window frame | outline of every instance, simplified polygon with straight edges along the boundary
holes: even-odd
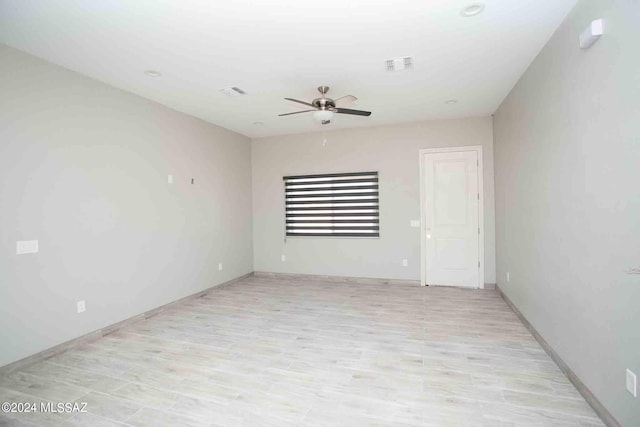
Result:
[[[333,238],[380,239],[380,191],[378,170],[367,172],[353,172],[322,174],[294,175],[283,177],[284,191],[284,230],[285,238]],[[308,232],[302,231],[308,228]]]

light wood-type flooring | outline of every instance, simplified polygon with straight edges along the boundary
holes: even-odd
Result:
[[[600,420],[496,292],[413,286],[403,284],[345,283],[260,277],[250,277],[232,285],[215,289],[201,298],[189,300],[93,342],[75,348],[0,378],[0,402],[86,402],[87,413],[0,413],[0,425],[75,426],[399,426],[574,426],[603,426]]]

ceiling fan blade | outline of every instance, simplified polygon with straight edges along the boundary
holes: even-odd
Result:
[[[307,102],[291,98],[285,98],[283,99],[298,103],[302,104],[307,106],[314,107],[314,105]]]
[[[288,113],[280,114],[277,116],[286,116],[296,114],[309,112],[316,111],[315,109],[311,110],[306,110],[294,112]]]
[[[352,103],[358,100],[358,98],[352,95],[345,95],[334,100],[335,104],[339,103],[343,104]]]
[[[370,116],[372,112],[366,111],[358,110],[342,108],[336,108],[335,111],[337,113],[354,115],[365,116]]]

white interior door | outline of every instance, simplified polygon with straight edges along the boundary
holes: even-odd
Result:
[[[478,151],[454,151],[456,152],[423,153],[424,183],[425,240],[426,258],[425,275],[427,285],[459,286],[478,288],[480,284],[480,265],[479,204]]]

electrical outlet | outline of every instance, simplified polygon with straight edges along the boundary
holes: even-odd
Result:
[[[403,259],[402,262],[403,267],[407,267],[408,265],[408,261],[407,259]]]
[[[85,300],[80,300],[82,301],[77,301],[77,313],[82,313],[86,311],[86,304]]]
[[[282,254],[281,256],[281,260],[282,262],[286,262],[286,255]]]
[[[35,253],[39,252],[39,245],[38,240],[32,240],[28,241],[16,241],[16,254],[20,255],[24,254]]]
[[[223,265],[224,264],[220,263],[218,265],[218,270],[221,271],[223,270]]]
[[[506,279],[509,284],[510,281],[510,274],[508,271],[506,274]]]
[[[637,385],[636,376],[633,372],[628,369],[626,371],[626,388],[629,393],[635,397],[637,397]]]

